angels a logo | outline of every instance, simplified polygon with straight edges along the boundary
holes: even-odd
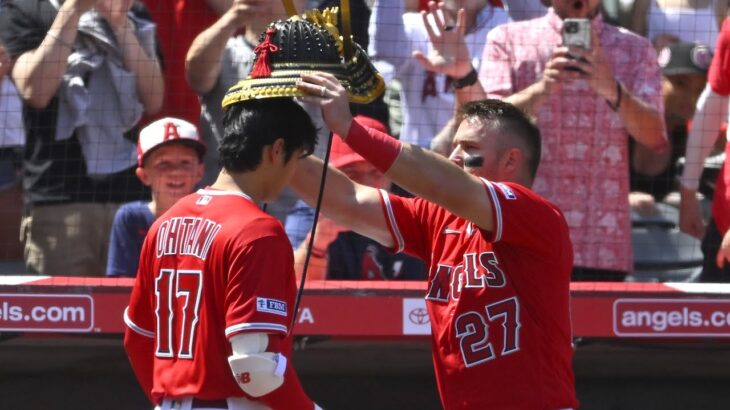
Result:
[[[423,308],[413,308],[409,313],[409,319],[413,324],[420,325],[424,325],[430,323],[430,321],[427,310]]]
[[[177,125],[175,123],[171,122],[166,122],[164,125],[165,129],[165,133],[163,139],[165,141],[179,139],[181,138],[179,134]]]

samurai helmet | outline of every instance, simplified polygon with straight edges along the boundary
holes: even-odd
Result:
[[[384,80],[372,64],[363,48],[351,39],[349,25],[349,1],[342,0],[342,35],[337,26],[337,18],[340,8],[334,7],[322,11],[315,9],[307,12],[303,15],[295,15],[283,21],[279,20],[270,24],[260,37],[260,42],[254,51],[255,55],[254,65],[248,77],[240,81],[228,90],[222,102],[224,108],[232,104],[255,99],[304,96],[296,84],[302,73],[321,71],[334,75],[347,90],[350,101],[356,103],[370,103],[384,91]]]

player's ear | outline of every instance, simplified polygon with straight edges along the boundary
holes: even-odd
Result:
[[[284,156],[286,151],[285,148],[285,142],[283,138],[277,138],[271,146],[271,150],[272,160],[276,162],[276,158]]]
[[[514,147],[506,150],[501,159],[500,164],[504,175],[512,175],[519,174],[524,164],[523,163],[525,158],[523,153],[519,148]]]
[[[149,176],[143,167],[138,166],[135,171],[135,173],[138,178],[144,185],[149,186],[151,185],[151,182]]]

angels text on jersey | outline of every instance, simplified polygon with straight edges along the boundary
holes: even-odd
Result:
[[[453,266],[438,263],[436,271],[431,278],[426,299],[438,302],[448,302],[450,296],[454,300],[458,300],[464,288],[481,288],[486,287],[499,288],[504,287],[506,282],[504,273],[500,268],[496,255],[492,252],[481,252],[477,258],[477,253],[467,253],[463,255],[463,263]]]

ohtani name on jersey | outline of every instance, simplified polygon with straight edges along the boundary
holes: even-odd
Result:
[[[448,302],[450,296],[454,301],[459,299],[463,289],[488,287],[497,288],[504,287],[506,282],[504,273],[500,268],[496,255],[492,252],[484,252],[480,253],[467,253],[463,255],[463,262],[455,266],[441,264],[437,264],[437,270],[431,279],[426,299],[435,301]]]
[[[188,217],[175,217],[161,223],[158,231],[156,253],[158,259],[164,255],[190,255],[198,257],[200,259],[205,260],[213,240],[220,230],[222,225],[207,219]]]

